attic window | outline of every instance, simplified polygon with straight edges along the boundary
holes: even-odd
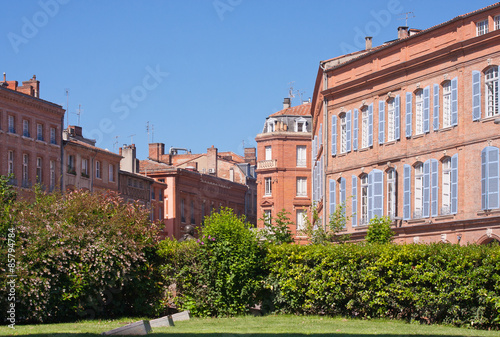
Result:
[[[276,119],[272,118],[270,119],[268,119],[266,123],[267,131],[268,132],[273,132],[275,131]]]
[[[480,36],[485,34],[488,33],[488,20],[484,20],[476,23],[476,36]]]
[[[300,118],[295,120],[295,132],[307,132],[307,120],[303,118]]]

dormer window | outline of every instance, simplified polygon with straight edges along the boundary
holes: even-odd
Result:
[[[307,132],[307,120],[304,118],[299,118],[295,120],[295,132]]]
[[[275,131],[275,127],[277,120],[273,118],[271,118],[266,121],[266,126],[267,132],[273,132]]]

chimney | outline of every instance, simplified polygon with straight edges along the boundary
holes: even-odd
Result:
[[[283,105],[283,109],[287,109],[291,107],[291,99],[289,98],[284,98]]]
[[[82,128],[81,126],[74,126],[70,125],[69,127],[68,125],[69,134],[74,137],[83,137]]]
[[[404,26],[400,26],[399,28],[398,26],[398,39],[402,39],[408,37],[408,27]]]
[[[372,37],[367,36],[366,38],[365,36],[365,50],[368,50],[372,49]]]
[[[249,163],[251,165],[256,165],[256,148],[254,147],[250,148],[245,148],[244,151],[245,163]]]
[[[217,176],[217,163],[218,149],[216,148],[212,145],[212,147],[207,149],[207,165],[208,173]]]
[[[150,143],[149,146],[149,159],[152,160],[157,161],[161,161],[161,158],[164,154],[164,144],[162,143]]]
[[[136,149],[135,144],[131,144],[133,145],[125,146],[124,144],[124,147],[119,149],[119,154],[123,157],[120,161],[120,169],[127,172],[134,173],[138,173],[137,161],[136,160]]]
[[[6,74],[4,71],[3,76],[3,82],[6,82]]]

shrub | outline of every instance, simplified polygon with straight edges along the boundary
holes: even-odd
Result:
[[[260,231],[263,233],[263,237],[267,242],[275,244],[292,243],[294,240],[291,232],[290,227],[296,225],[290,220],[289,215],[292,213],[285,211],[287,210],[283,209],[277,213],[276,218],[271,217],[262,219],[260,219],[264,221],[264,228]]]
[[[149,221],[149,212],[138,205],[126,204],[114,193],[103,194],[78,191],[63,196],[59,194],[44,194],[37,191],[34,204],[19,201],[14,204],[11,211],[16,228],[17,288],[17,300],[16,313],[18,320],[25,322],[48,322],[72,320],[80,318],[92,318],[98,316],[139,315],[149,315],[157,312],[161,288],[157,282],[161,280],[154,267],[156,256],[154,239],[156,231]],[[2,302],[6,297],[1,293]]]
[[[391,227],[391,219],[386,216],[380,217],[376,216],[370,220],[367,232],[366,238],[365,238],[368,243],[378,243],[382,244],[391,242],[395,234]]]

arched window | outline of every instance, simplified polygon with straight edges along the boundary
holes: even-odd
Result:
[[[494,116],[499,114],[498,105],[498,93],[499,89],[498,84],[499,79],[498,74],[498,67],[494,66],[496,67],[492,67],[485,72],[485,96],[486,116],[489,117]]]

